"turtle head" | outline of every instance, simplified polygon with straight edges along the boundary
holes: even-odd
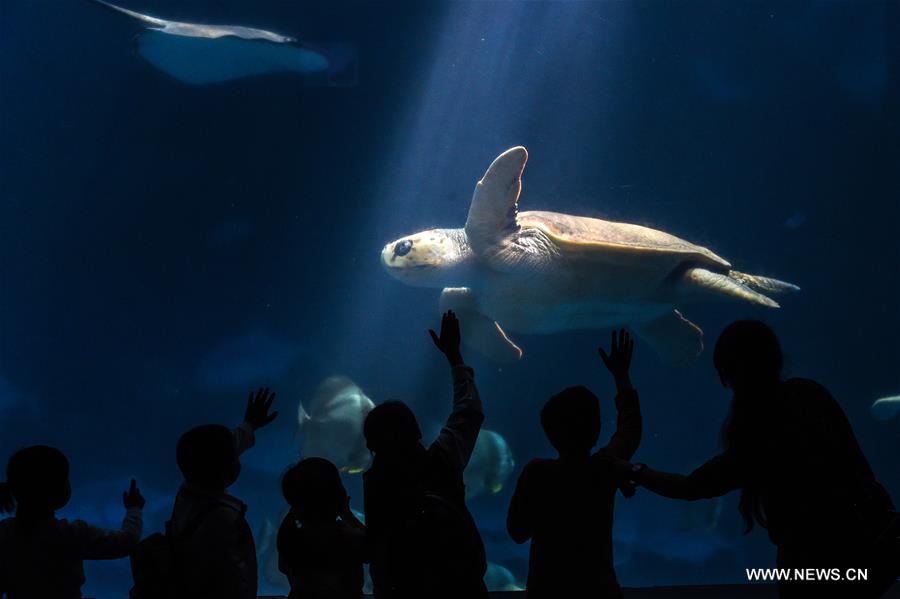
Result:
[[[400,238],[387,244],[383,249],[381,256],[382,264],[391,275],[410,285],[428,287],[443,287],[460,283],[459,279],[462,271],[473,254],[465,241],[465,232],[461,229],[431,229]]]

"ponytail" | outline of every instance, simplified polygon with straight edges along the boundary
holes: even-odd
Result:
[[[13,497],[12,489],[8,482],[0,482],[0,513],[14,513],[16,505],[14,495]]]

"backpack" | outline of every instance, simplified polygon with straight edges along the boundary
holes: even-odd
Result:
[[[229,504],[213,501],[204,506],[177,536],[173,533],[171,520],[165,523],[165,533],[155,533],[140,541],[130,558],[130,563],[134,584],[129,593],[129,599],[174,599],[178,597],[182,582],[178,556],[180,545],[195,532],[208,514],[216,507]]]
[[[468,597],[473,592],[480,592],[484,589],[482,581],[486,567],[484,546],[474,521],[467,511],[441,495],[425,491],[417,497],[395,531],[391,534],[390,545],[392,578],[413,593],[428,590],[432,597],[440,587],[449,596],[455,596],[462,592]]]

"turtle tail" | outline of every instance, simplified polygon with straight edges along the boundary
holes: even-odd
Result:
[[[779,294],[798,291],[801,289],[796,285],[776,279],[762,276],[749,274],[733,270],[729,270],[728,277],[758,292],[763,293]]]

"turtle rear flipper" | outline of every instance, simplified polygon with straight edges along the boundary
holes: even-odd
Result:
[[[777,294],[800,291],[800,288],[796,285],[776,279],[762,276],[749,274],[734,270],[731,270],[727,273],[729,278],[736,280],[749,287],[761,293],[770,293]]]
[[[498,323],[478,311],[475,299],[470,289],[466,288],[445,288],[441,294],[440,303],[440,311],[453,310],[458,315],[462,342],[486,356],[498,362],[512,362],[521,358],[523,352],[506,334]]]
[[[770,298],[753,289],[743,280],[702,268],[695,267],[687,269],[682,276],[682,281],[695,289],[699,289],[723,296],[742,299],[756,304],[772,308],[779,308],[779,304]]]

